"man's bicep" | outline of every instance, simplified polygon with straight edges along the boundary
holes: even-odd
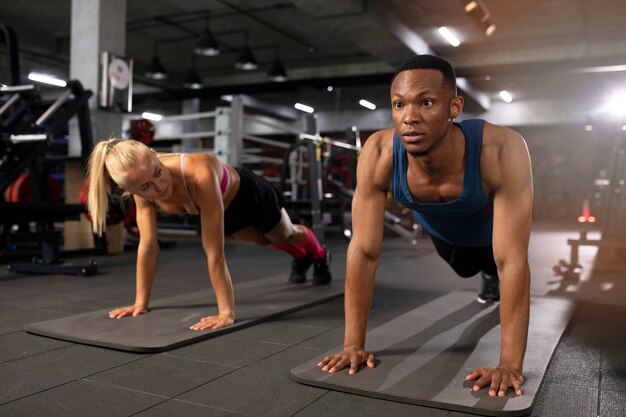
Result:
[[[360,184],[356,191],[352,204],[352,219],[353,235],[352,239],[354,244],[370,256],[378,256],[382,244],[384,215],[386,200],[386,193],[371,185],[362,187]]]
[[[530,160],[524,141],[520,137],[515,145],[508,152],[504,152],[500,162],[502,167],[502,182],[495,195],[494,202],[494,229],[493,244],[496,261],[515,260],[519,262],[526,261],[532,214],[533,195],[532,174]]]

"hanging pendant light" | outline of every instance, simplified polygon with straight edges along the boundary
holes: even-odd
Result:
[[[259,67],[254,56],[252,52],[248,46],[248,33],[249,32],[245,31],[245,42],[239,53],[235,62],[235,68],[248,71],[255,70]]]

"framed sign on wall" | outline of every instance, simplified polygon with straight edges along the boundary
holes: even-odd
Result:
[[[133,61],[106,51],[101,53],[101,72],[100,83],[99,106],[106,109],[114,109],[128,112],[132,112],[132,90],[133,68]]]

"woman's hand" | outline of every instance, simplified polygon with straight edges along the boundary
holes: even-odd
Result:
[[[201,321],[191,326],[190,329],[193,330],[217,329],[234,324],[234,313],[224,313],[213,316],[208,316],[201,319]]]
[[[109,312],[109,317],[119,319],[128,316],[137,316],[142,314],[146,314],[148,312],[147,308],[142,306],[134,305],[132,306],[122,307],[113,310]]]

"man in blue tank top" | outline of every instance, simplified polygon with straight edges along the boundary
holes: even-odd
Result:
[[[482,120],[467,120],[457,124],[452,121],[461,114],[464,102],[456,91],[456,78],[452,66],[441,58],[429,55],[420,55],[405,63],[394,76],[390,89],[394,128],[376,132],[368,138],[358,161],[357,186],[352,204],[353,235],[347,257],[345,304],[346,327],[343,351],[327,357],[320,364],[325,371],[335,372],[349,366],[349,374],[355,373],[361,363],[374,368],[374,356],[364,350],[368,315],[374,288],[375,271],[380,260],[386,195],[390,190],[398,201],[413,211],[417,220],[430,234],[437,251],[460,276],[467,277],[481,273],[483,284],[479,297],[480,302],[500,300],[499,282],[502,287],[500,310],[502,334],[499,361],[495,367],[478,368],[467,375],[466,380],[476,380],[473,390],[489,387],[489,396],[504,396],[510,387],[521,396],[523,362],[528,334],[530,274],[528,263],[528,252],[533,194],[530,160],[524,139],[511,129],[490,124]]]

